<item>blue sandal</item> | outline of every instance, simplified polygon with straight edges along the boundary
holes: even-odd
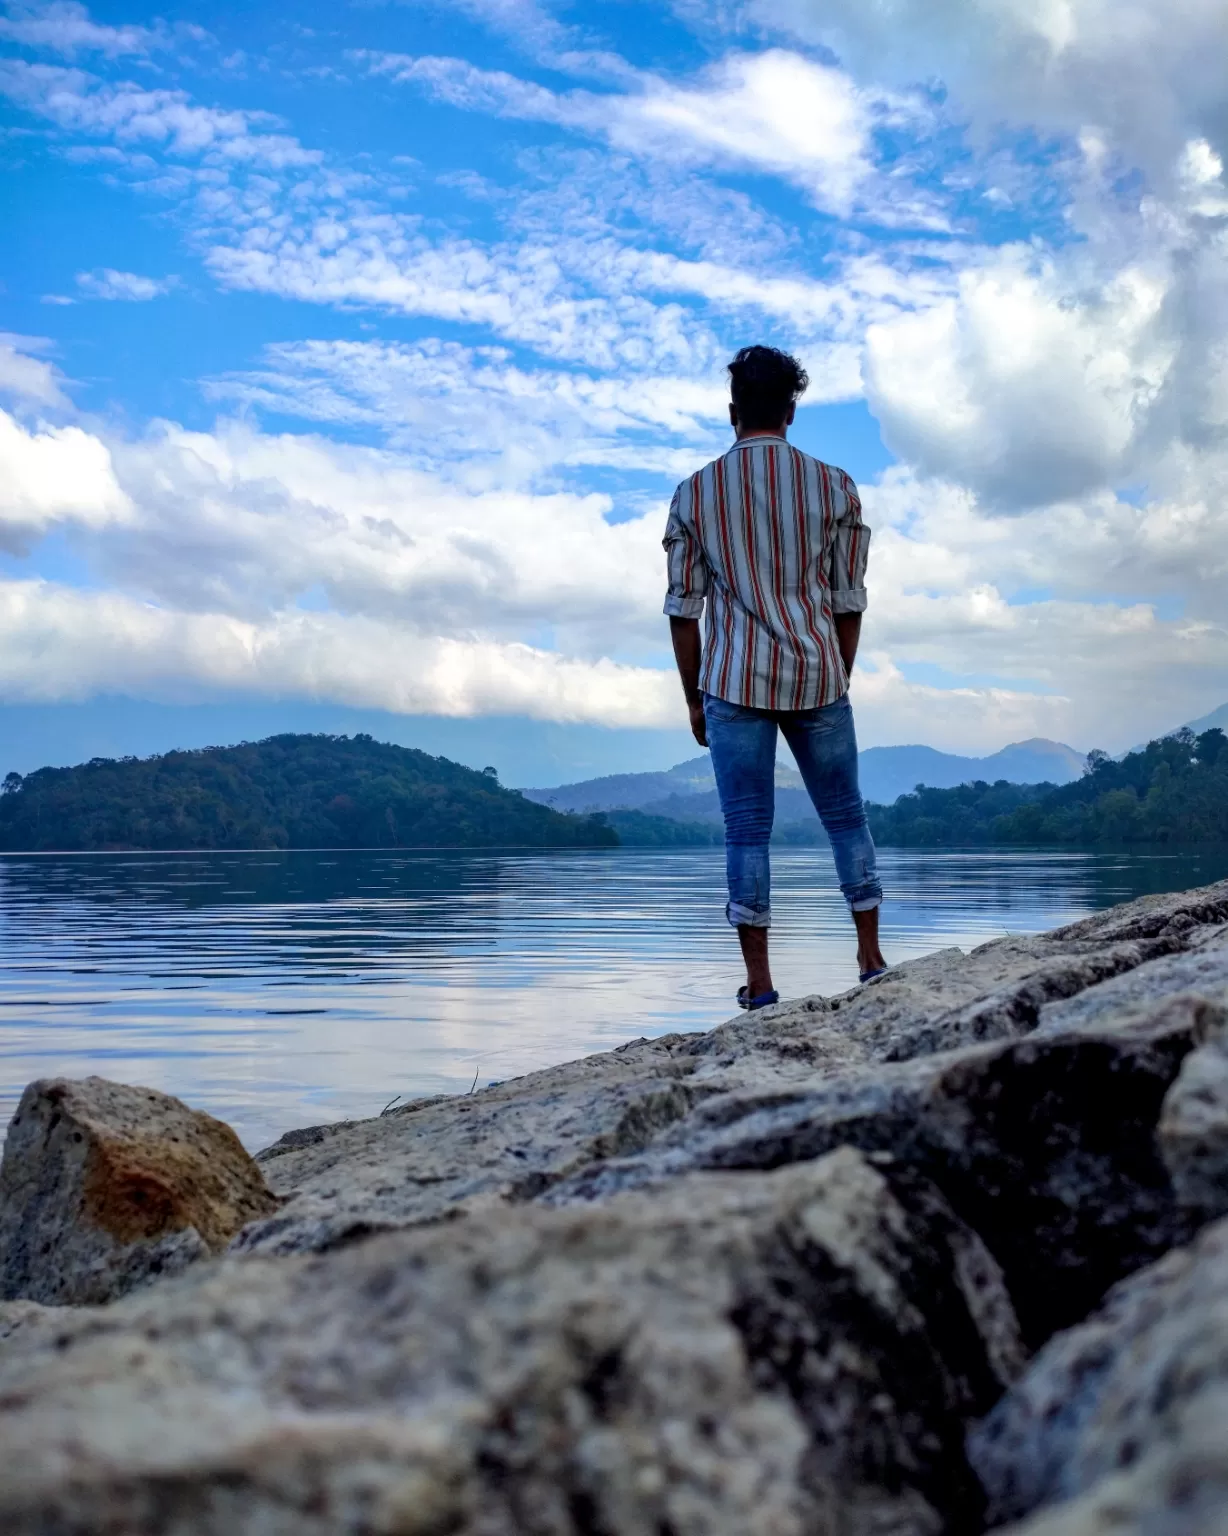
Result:
[[[860,972],[859,977],[859,983],[865,984],[877,979],[887,974],[889,967],[883,967],[878,969]]]
[[[752,999],[749,995],[748,987],[742,986],[735,997],[739,1007],[746,1011],[754,1011],[779,1002],[779,995],[776,990],[772,990]]]

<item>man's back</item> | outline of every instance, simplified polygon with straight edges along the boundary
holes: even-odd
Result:
[[[674,494],[665,537],[670,582],[664,612],[678,618],[698,618],[707,602],[707,618],[700,685],[705,693],[751,708],[792,711],[823,707],[844,695],[848,685],[833,622],[833,613],[860,613],[866,608],[865,576],[870,530],[863,524],[857,488],[845,473],[792,447],[783,435],[757,434],[741,437],[727,453],[684,481]]]

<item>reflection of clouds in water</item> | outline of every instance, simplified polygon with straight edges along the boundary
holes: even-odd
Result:
[[[480,855],[388,853],[168,855],[0,858],[0,1116],[6,1119],[24,1082],[38,1076],[100,1074],[166,1089],[231,1121],[251,1147],[266,1144],[290,1126],[376,1113],[392,1099],[479,1086],[645,1035],[710,1028],[731,1015],[738,976],[736,946],[723,921],[723,854],[704,851]],[[1208,882],[1228,870],[1193,858],[884,850],[886,948],[898,960],[954,944],[966,949],[1002,933],[1045,929],[1138,894]],[[775,851],[774,967],[784,996],[842,991],[855,981],[851,933],[826,849]]]

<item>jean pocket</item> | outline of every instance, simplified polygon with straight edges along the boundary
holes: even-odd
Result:
[[[747,712],[743,707],[710,694],[705,694],[703,700],[705,720],[725,723],[733,722],[744,717]]]

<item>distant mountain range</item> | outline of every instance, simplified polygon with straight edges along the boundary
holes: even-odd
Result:
[[[1213,711],[1197,720],[1188,723],[1188,729],[1192,730],[1196,735],[1211,729],[1221,729],[1228,732],[1228,702]]]
[[[948,788],[974,781],[1065,784],[1082,776],[1085,757],[1068,746],[1040,737],[1007,746],[991,756],[978,758],[947,754],[923,745],[869,748],[860,754],[861,787],[866,800],[888,805],[920,783],[933,788]],[[529,788],[522,791],[527,798],[557,810],[575,812],[630,810],[681,821],[713,821],[720,817],[710,756],[694,758],[663,772],[614,775],[552,788]],[[780,761],[776,769],[777,819],[782,823],[813,818],[814,812],[797,771]]]

